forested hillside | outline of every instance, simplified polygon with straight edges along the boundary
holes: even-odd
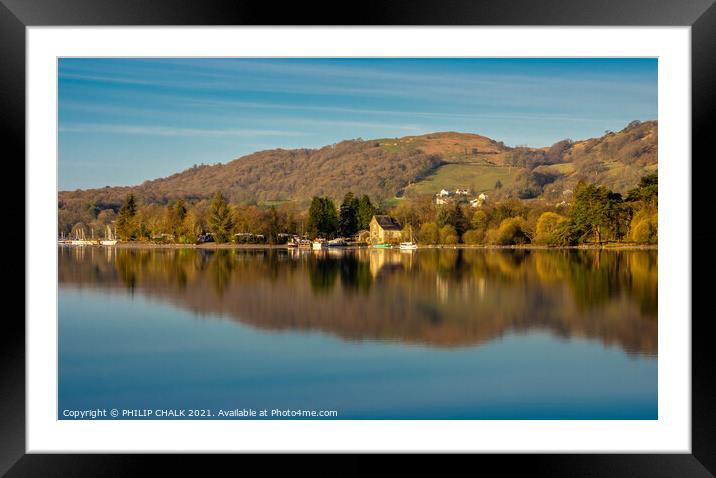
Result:
[[[637,184],[642,176],[657,171],[657,121],[634,122],[618,132],[606,132],[602,137],[576,141],[566,139],[546,148],[512,147],[481,135],[449,132],[397,138],[347,140],[317,149],[269,150],[247,155],[225,164],[199,165],[165,178],[147,181],[140,185],[59,192],[60,223],[72,224],[86,219],[87,211],[96,216],[100,211],[117,210],[126,196],[131,192],[140,203],[165,205],[179,199],[192,203],[211,198],[218,190],[233,204],[273,204],[288,201],[305,206],[313,196],[327,196],[339,200],[348,190],[368,195],[379,203],[405,197],[433,194],[444,188],[467,187],[473,192],[488,192],[492,197],[530,199],[540,197],[550,200],[558,200],[581,180],[605,186],[616,192],[624,193]]]

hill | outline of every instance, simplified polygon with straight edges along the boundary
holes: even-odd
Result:
[[[466,187],[477,193],[491,191],[493,195],[529,199],[541,196],[551,199],[559,198],[565,190],[573,190],[580,179],[606,186],[617,192],[624,193],[635,185],[643,175],[657,171],[658,125],[656,121],[642,122],[634,121],[619,132],[606,132],[602,137],[576,141],[566,139],[546,148],[514,147],[488,155],[443,156],[441,165],[416,183],[409,185],[403,192],[406,196],[437,192],[444,188],[450,190]],[[498,191],[495,187],[498,180],[502,187]]]
[[[273,203],[285,201],[307,202],[313,195],[326,195],[340,199],[348,190],[367,195],[378,201],[419,194],[432,194],[445,187],[471,187],[475,192],[493,190],[498,179],[503,186],[495,194],[526,199],[542,196],[557,197],[582,179],[602,184],[618,192],[624,192],[635,185],[641,176],[657,169],[657,121],[634,122],[619,132],[606,132],[604,136],[580,141],[564,140],[545,148],[509,147],[503,143],[477,134],[447,132],[397,138],[347,140],[317,149],[279,149],[257,152],[223,164],[196,166],[168,177],[147,181],[140,185],[59,192],[59,209],[83,207],[116,208],[130,191],[142,202],[164,204],[180,198],[190,201],[207,199],[220,190],[233,203]]]

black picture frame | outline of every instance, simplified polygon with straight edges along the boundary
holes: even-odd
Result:
[[[711,121],[716,111],[716,6],[713,0],[670,1],[666,0],[573,0],[449,1],[405,0],[381,3],[365,1],[348,9],[329,2],[289,3],[277,6],[269,2],[152,0],[0,0],[0,115],[6,156],[21,165],[25,156],[25,82],[26,26],[194,25],[420,25],[679,26],[691,26],[692,82],[692,157],[705,156],[711,141]],[[552,476],[669,476],[707,477],[716,474],[716,396],[710,367],[713,354],[707,329],[710,314],[692,315],[692,454],[645,454],[523,455],[518,458],[480,454],[481,470],[489,462],[500,467],[501,472],[524,471]],[[115,455],[25,455],[25,326],[20,314],[5,314],[0,351],[2,373],[0,381],[0,476],[130,476],[146,470],[146,457]],[[357,472],[365,461],[356,456],[341,461],[344,472]],[[165,465],[186,467],[184,457],[154,457]],[[692,274],[692,298],[709,285]],[[705,240],[705,232],[692,231],[692,241]],[[291,468],[300,467],[301,460],[288,459]],[[687,320],[691,317],[670,317],[674,320]],[[24,168],[17,173],[24,176]]]

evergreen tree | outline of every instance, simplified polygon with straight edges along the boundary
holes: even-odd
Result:
[[[170,232],[174,235],[175,239],[178,239],[181,235],[185,234],[184,222],[188,212],[187,208],[183,200],[179,199],[176,203],[168,207],[168,215]]]
[[[622,201],[621,195],[613,192],[602,186],[580,183],[576,188],[574,196],[575,200],[572,210],[572,219],[574,223],[573,231],[580,234],[580,242],[585,240],[589,235],[593,235],[595,242],[600,243],[611,232],[616,235],[619,231],[623,213],[619,205]]]
[[[221,192],[217,192],[212,201],[210,209],[209,228],[215,242],[220,243],[230,242],[234,226],[232,216],[232,212]]]
[[[643,201],[646,203],[655,202],[658,195],[658,177],[657,172],[649,175],[642,177],[638,186],[628,192],[626,201]]]
[[[353,236],[358,230],[358,219],[357,212],[358,214],[359,199],[358,201],[350,191],[345,196],[340,207],[338,225],[339,234],[344,237]]]
[[[125,199],[120,209],[116,223],[116,231],[119,239],[126,241],[131,240],[136,237],[137,231],[136,217],[137,211],[137,206],[133,195],[129,194]]]
[[[456,230],[460,237],[465,231],[469,229],[469,221],[465,215],[461,206],[456,203],[452,213],[451,222],[453,226]]]
[[[274,244],[278,243],[278,235],[281,229],[281,223],[279,215],[275,207],[271,206],[266,216],[266,234],[269,244]]]
[[[177,220],[180,222],[184,220],[188,211],[184,202],[182,199],[179,199],[176,204],[175,207],[175,211]]]
[[[358,201],[357,210],[357,214],[358,230],[364,230],[369,228],[370,221],[377,211],[371,202],[367,195],[363,195]]]
[[[338,216],[334,202],[329,197],[320,197],[314,196],[309,209],[308,225],[307,229],[313,236],[325,238],[333,237],[338,229]]]

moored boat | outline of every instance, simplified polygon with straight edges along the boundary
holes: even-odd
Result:
[[[116,239],[112,232],[112,231],[109,226],[106,226],[106,237],[105,239],[100,241],[100,244],[104,246],[111,246],[116,245],[118,241]]]
[[[88,240],[85,236],[84,229],[79,229],[74,233],[74,238],[70,238],[70,239],[64,242],[67,244],[77,246],[97,245],[100,243],[93,238]]]
[[[69,241],[70,246],[71,245],[81,246],[92,245],[97,245],[98,243],[97,241],[91,240],[81,239],[78,239]]]
[[[416,250],[417,248],[417,244],[413,242],[412,226],[410,229],[410,240],[406,242],[401,242],[399,246],[400,250]]]
[[[325,245],[327,247],[343,247],[347,246],[347,242],[342,238],[337,238],[327,242]]]

